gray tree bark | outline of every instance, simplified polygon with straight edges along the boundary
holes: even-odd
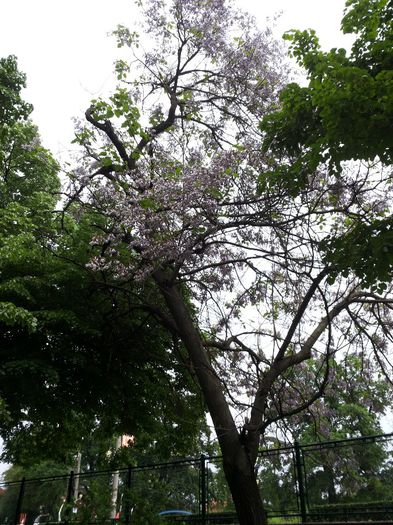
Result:
[[[178,285],[171,282],[169,276],[163,272],[157,271],[154,275],[155,280],[159,287],[182,340],[187,350],[213,422],[223,457],[223,467],[239,520],[240,525],[265,525],[267,521],[254,469],[254,465],[237,429],[224,394],[222,384],[211,364],[200,334],[194,323],[187,305]]]

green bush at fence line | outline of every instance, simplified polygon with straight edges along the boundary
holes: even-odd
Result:
[[[132,523],[138,525],[163,523],[158,516],[160,511],[176,508],[177,509],[184,509],[197,514],[199,507],[199,469],[193,464],[187,464],[178,468],[164,467],[148,470],[137,470],[133,472],[131,486],[130,490],[123,488],[122,493],[122,516],[124,517],[125,511],[127,506],[132,509]]]
[[[90,477],[82,482],[79,501],[74,502],[72,506],[74,511],[71,515],[71,517],[78,521],[78,524],[85,525],[92,522],[103,523],[110,518],[111,504],[111,490],[110,485],[106,476],[93,478]]]
[[[226,512],[234,512],[235,508],[232,499],[225,477],[225,476],[221,462],[208,465],[208,496],[207,507],[209,513],[216,514]]]
[[[260,462],[258,474],[259,484],[265,507],[268,512],[287,512],[297,510],[296,482],[294,476],[294,465],[292,455],[286,454],[263,457],[259,460]]]
[[[309,509],[309,514],[313,521],[330,521],[339,519],[354,518],[361,516],[363,520],[367,518],[369,520],[382,521],[384,520],[389,521],[393,520],[393,500],[388,501],[376,501],[369,503],[364,503],[358,502],[320,505],[316,505]]]
[[[301,516],[294,516],[290,518],[288,517],[274,516],[270,518],[269,515],[267,520],[269,524],[270,525],[274,525],[277,523],[281,524],[282,523],[301,523],[302,521],[300,517]]]
[[[160,510],[165,507],[165,501],[167,500],[167,496],[165,496],[165,483],[159,483],[159,472],[149,472],[148,475],[144,475],[138,482],[133,484],[130,491],[131,515],[131,521],[133,525],[156,525],[161,523],[158,514]]]
[[[390,453],[384,449],[380,443],[373,443],[366,446],[355,445],[343,448],[339,451],[333,448],[305,454],[305,466],[307,474],[308,497],[311,504],[326,504],[324,493],[328,493],[328,502],[331,504],[357,501],[362,502],[366,499],[371,500],[380,500],[388,498],[393,489],[392,466],[388,461]]]

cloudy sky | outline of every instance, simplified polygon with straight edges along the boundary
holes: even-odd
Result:
[[[0,34],[0,57],[14,54],[18,57],[20,69],[27,74],[28,88],[23,96],[36,107],[32,118],[39,127],[44,145],[56,155],[65,158],[73,135],[72,117],[82,116],[91,99],[107,92],[113,81],[112,71],[117,49],[113,38],[107,36],[119,23],[131,27],[139,14],[133,0],[114,0],[110,2],[102,0],[1,0],[2,26]],[[266,18],[282,12],[276,31],[280,37],[285,30],[296,28],[304,29],[310,27],[316,29],[324,48],[349,46],[350,38],[343,36],[338,29],[346,0],[277,0],[273,2],[265,0],[237,0],[238,5],[255,15],[261,27],[266,23]]]

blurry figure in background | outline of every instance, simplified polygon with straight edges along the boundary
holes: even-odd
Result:
[[[63,496],[61,498],[61,503],[59,508],[58,513],[57,521],[60,522],[62,521],[62,513],[66,502],[66,498],[67,497]]]
[[[39,509],[39,514],[35,519],[33,523],[33,525],[38,525],[38,524],[50,521],[51,517],[49,513],[48,513],[46,509],[42,504]]]
[[[18,521],[18,525],[25,525],[26,523],[27,518],[27,514],[25,513],[20,513]]]
[[[83,501],[84,496],[83,492],[79,492],[78,495],[77,499],[74,502],[74,506],[72,510],[74,514],[78,514],[76,513],[81,509],[84,504],[84,499]]]

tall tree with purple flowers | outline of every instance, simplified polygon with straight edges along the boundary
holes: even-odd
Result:
[[[381,293],[362,288],[361,281],[350,275],[329,279],[334,268],[320,256],[320,240],[340,230],[348,217],[362,217],[365,202],[374,209],[387,207],[391,189],[387,184],[388,174],[371,166],[344,169],[339,179],[332,179],[322,164],[309,175],[307,188],[300,181],[260,176],[277,166],[276,159],[261,149],[263,136],[258,123],[278,106],[278,93],[285,83],[285,62],[282,51],[269,30],[259,31],[252,18],[223,0],[147,0],[144,10],[146,39],[122,26],[115,31],[119,47],[132,58],[115,63],[119,86],[108,100],[95,99],[86,113],[87,124],[79,124],[75,139],[83,146],[84,156],[71,178],[71,196],[106,216],[105,225],[90,242],[100,248],[100,255],[91,260],[90,267],[98,271],[110,268],[117,277],[117,287],[131,280],[152,282],[165,302],[163,307],[145,304],[183,345],[187,353],[173,353],[173,359],[181,359],[199,384],[211,416],[223,456],[225,474],[241,525],[266,523],[262,490],[258,487],[254,469],[260,442],[269,425],[303,411],[322,395],[331,375],[330,358],[334,355],[374,352],[383,366],[387,368],[391,300],[389,286]],[[317,355],[320,363],[306,389],[299,382],[303,362]]]

